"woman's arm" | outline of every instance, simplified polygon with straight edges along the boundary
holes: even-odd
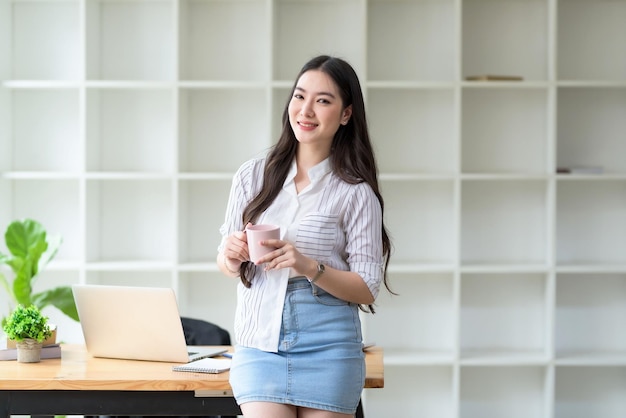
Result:
[[[241,215],[250,198],[251,190],[248,189],[252,184],[250,180],[257,177],[262,167],[258,160],[249,160],[240,167],[233,178],[225,215],[225,220],[220,229],[222,236],[222,241],[218,247],[217,262],[218,268],[226,275],[232,277],[238,277],[241,263],[249,260],[247,240],[242,223]]]

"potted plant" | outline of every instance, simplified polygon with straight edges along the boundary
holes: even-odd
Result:
[[[52,305],[74,320],[79,321],[78,314],[70,286],[61,286],[34,293],[33,286],[39,274],[43,269],[55,256],[62,241],[60,237],[49,236],[46,231],[40,223],[31,219],[13,221],[5,231],[5,242],[10,254],[6,255],[0,252],[0,285],[7,293],[9,297],[9,311],[18,304],[27,307],[33,305],[40,311],[47,306]],[[13,272],[14,276],[10,282],[1,270],[2,265],[8,266]],[[6,322],[6,316],[3,315],[2,324]]]
[[[50,336],[52,332],[48,323],[48,318],[42,314],[36,306],[32,305],[28,307],[18,305],[6,319],[3,329],[9,339],[16,341],[17,353],[17,361],[27,363],[39,362],[41,357],[41,350],[43,341]]]

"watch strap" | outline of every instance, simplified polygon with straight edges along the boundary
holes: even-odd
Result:
[[[307,278],[309,282],[313,284],[314,283],[318,280],[325,271],[325,265],[318,262],[317,268],[317,272],[314,277],[309,279],[307,276]]]

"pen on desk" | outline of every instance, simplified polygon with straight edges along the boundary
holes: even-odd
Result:
[[[232,358],[234,353],[228,352],[224,352],[226,353],[222,353],[221,355],[228,358]]]

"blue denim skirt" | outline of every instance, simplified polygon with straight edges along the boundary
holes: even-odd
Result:
[[[364,384],[365,368],[360,320],[357,305],[338,299],[302,278],[289,280],[283,312],[278,353],[267,352],[252,348],[237,346],[230,369],[230,382],[237,404],[255,401],[281,403],[348,414],[355,414]]]

